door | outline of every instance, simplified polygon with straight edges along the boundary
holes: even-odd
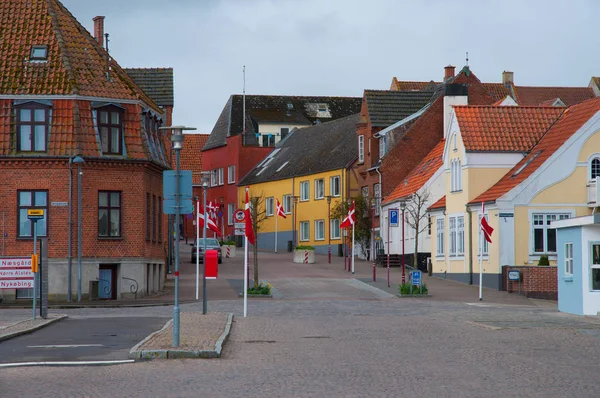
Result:
[[[100,265],[99,270],[99,283],[98,290],[99,298],[107,300],[116,298],[116,265]]]

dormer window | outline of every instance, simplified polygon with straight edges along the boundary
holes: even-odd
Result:
[[[49,114],[49,107],[35,102],[31,102],[17,107],[17,143],[18,151],[23,152],[47,152],[47,141]]]
[[[33,61],[46,61],[48,57],[48,46],[44,45],[35,45],[31,47],[30,60]]]
[[[122,144],[123,136],[123,111],[115,106],[108,106],[98,109],[98,128],[100,136],[101,146],[103,154],[112,154],[121,155],[123,152]]]

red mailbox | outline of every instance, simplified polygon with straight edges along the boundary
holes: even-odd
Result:
[[[205,267],[205,279],[216,279],[218,275],[218,254],[217,250],[207,250],[205,255],[205,259],[204,263]]]

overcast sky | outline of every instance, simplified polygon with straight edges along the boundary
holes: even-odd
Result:
[[[209,133],[229,96],[243,91],[242,65],[246,65],[246,93],[252,94],[362,96],[363,89],[389,89],[393,75],[403,80],[440,80],[443,76],[443,66],[451,64],[460,69],[465,63],[465,52],[469,51],[469,66],[482,81],[500,82],[502,70],[514,71],[516,85],[586,86],[591,76],[600,74],[600,54],[597,43],[596,21],[600,11],[600,1],[592,0],[495,1],[469,0],[302,0],[61,0],[89,31],[93,32],[92,18],[97,15],[106,15],[105,32],[110,34],[110,53],[122,67],[173,67],[175,79],[174,123],[197,127],[199,132]]]

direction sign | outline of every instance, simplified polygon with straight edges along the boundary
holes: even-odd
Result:
[[[412,271],[412,275],[411,277],[412,281],[412,285],[421,285],[421,271]]]
[[[245,221],[245,214],[244,210],[240,209],[237,209],[234,213],[234,217],[236,222],[240,223]]]
[[[243,223],[237,223],[237,221],[234,225],[234,228],[239,229],[245,229],[245,223],[241,222]]]
[[[31,257],[16,257],[12,258],[0,258],[0,289],[34,288],[34,275],[31,271]]]
[[[44,218],[44,209],[28,209],[27,211],[27,215],[28,219],[33,220],[39,220]]]
[[[235,228],[234,233],[235,236],[245,236],[245,229],[243,229]]]
[[[389,209],[388,212],[389,213],[388,215],[389,225],[393,227],[395,227],[399,226],[399,209]]]

